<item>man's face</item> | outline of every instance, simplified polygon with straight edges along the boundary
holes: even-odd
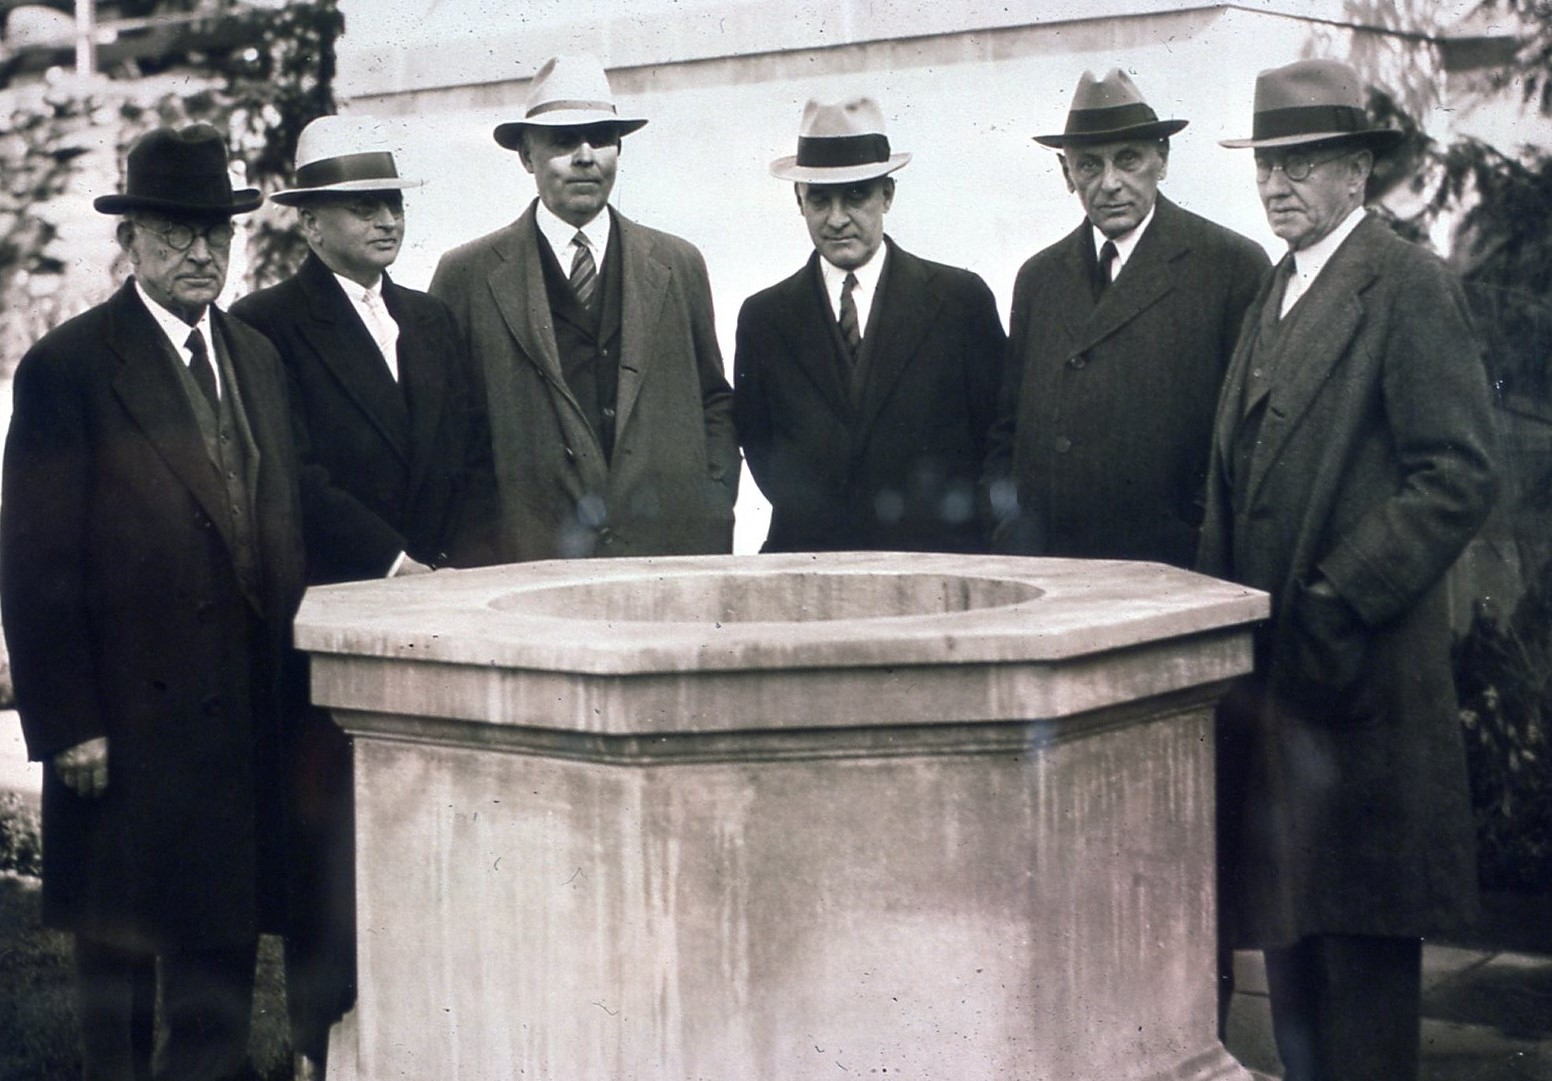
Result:
[[[1273,232],[1288,243],[1290,250],[1303,250],[1327,236],[1361,203],[1372,157],[1368,151],[1338,151],[1295,148],[1286,150],[1260,148],[1255,152],[1258,191]]]
[[[1152,209],[1156,200],[1158,183],[1165,178],[1167,170],[1167,144],[1157,140],[1137,140],[1067,148],[1061,156],[1062,168],[1069,190],[1077,194],[1089,221],[1107,238],[1121,237],[1137,227]]]
[[[797,184],[797,199],[812,241],[819,253],[834,266],[849,271],[866,264],[883,243],[883,220],[892,203],[895,181],[887,176],[851,184]]]
[[[137,282],[153,300],[191,324],[197,321],[206,307],[217,299],[224,285],[233,233],[229,217],[215,218],[140,212],[121,222],[119,235],[134,270]]]
[[[301,208],[299,215],[303,233],[310,247],[332,271],[364,286],[374,285],[385,269],[395,261],[403,238],[404,208],[402,194],[396,190],[320,196]]]
[[[576,227],[584,226],[604,209],[614,184],[620,150],[619,128],[612,123],[578,127],[525,127],[519,151],[524,167],[534,176],[540,200],[561,219]]]

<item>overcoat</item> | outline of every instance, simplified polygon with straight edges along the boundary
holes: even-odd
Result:
[[[500,559],[512,561],[591,555],[614,556],[725,553],[731,551],[734,500],[739,477],[739,458],[732,418],[732,397],[716,339],[708,277],[700,252],[682,239],[642,226],[613,211],[614,234],[605,260],[622,259],[623,292],[618,358],[617,409],[612,455],[607,459],[599,436],[567,383],[558,351],[542,265],[533,203],[514,223],[444,254],[430,288],[449,305],[474,364],[488,417],[500,500]]]
[[[739,315],[735,364],[735,422],[751,472],[773,508],[764,550],[986,550],[985,524],[976,514],[976,491],[995,407],[1004,336],[992,293],[977,275],[910,255],[886,237],[887,253],[880,289],[871,310],[858,363],[861,384],[855,387],[824,286],[817,253],[794,275],[746,300]]]
[[[399,286],[384,274],[382,301],[400,329],[397,350],[399,381],[395,381],[370,334],[333,272],[313,253],[291,278],[235,302],[230,313],[260,330],[278,349],[288,378],[295,432],[303,469],[304,520],[311,584],[358,580],[384,576],[401,551],[426,564],[457,563],[460,502],[467,491],[477,488],[481,463],[488,463],[488,432],[470,403],[471,370],[446,305],[425,293]]]
[[[16,371],[0,516],[0,598],[22,726],[31,759],[42,760],[86,740],[106,736],[109,744],[109,784],[101,798],[80,798],[44,770],[44,920],[47,925],[142,949],[237,944],[277,925],[279,897],[278,667],[304,583],[297,471],[286,412],[283,376],[273,347],[257,331],[212,310],[212,328],[233,362],[236,387],[256,451],[247,463],[259,568],[254,588],[243,588],[236,569],[226,488],[201,433],[175,354],[129,283],[113,298],[54,329],[29,350]]]
[[[1347,238],[1282,322],[1276,365],[1270,373],[1257,439],[1242,441],[1248,373],[1259,321],[1275,274],[1252,305],[1226,381],[1217,418],[1199,569],[1270,592],[1273,617],[1257,642],[1258,675],[1230,698],[1221,720],[1220,792],[1225,814],[1223,904],[1239,945],[1274,949],[1315,933],[1421,937],[1470,915],[1476,899],[1473,830],[1449,655],[1450,629],[1441,579],[1489,511],[1495,491],[1491,408],[1484,367],[1459,284],[1442,263],[1370,216]],[[1351,626],[1334,625],[1304,591],[1318,577],[1330,582],[1352,616]]]
[[[1160,194],[1150,223],[1115,282],[1094,300],[1092,228],[1086,221],[1065,238],[1031,257],[1020,270],[1014,289],[1007,363],[987,474],[997,549],[1017,554],[1154,560],[1190,568],[1195,555],[1215,406],[1242,317],[1269,265],[1265,252],[1250,240],[1177,206]]]

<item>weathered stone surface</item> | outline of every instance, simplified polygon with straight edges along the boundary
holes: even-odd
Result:
[[[848,555],[533,564],[312,591],[298,622],[298,642],[315,653],[315,694],[357,738],[360,1077],[829,1079],[841,1073],[930,1078],[1176,1079],[1245,1077],[1215,1040],[1211,704],[1225,680],[1249,667],[1248,624],[1266,613],[1260,594],[1156,565],[1018,559]]]

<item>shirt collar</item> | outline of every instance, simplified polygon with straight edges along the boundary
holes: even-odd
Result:
[[[578,228],[563,220],[545,205],[542,200],[536,200],[536,222],[540,232],[548,242],[563,271],[569,270],[572,256],[571,245]],[[602,211],[579,229],[587,239],[593,253],[595,265],[601,268],[612,232],[612,216],[607,206]]]
[[[1361,205],[1356,208],[1330,233],[1307,248],[1293,252],[1294,270],[1307,286],[1318,275],[1344,241],[1362,221],[1366,211]]]
[[[1140,222],[1130,231],[1118,238],[1108,238],[1098,229],[1091,225],[1090,231],[1095,253],[1097,259],[1104,244],[1107,240],[1115,246],[1117,253],[1116,274],[1126,264],[1156,214],[1157,199]]]
[[[866,263],[849,271],[837,267],[821,255],[819,262],[828,293],[838,297],[847,273],[854,274],[857,280],[857,288],[870,295],[875,290],[883,272],[887,256],[887,243],[882,242]]]
[[[151,298],[136,279],[132,279],[136,293],[154,320],[180,357],[187,358],[188,354],[185,344],[190,330],[198,330],[205,342],[209,356],[214,357],[210,314],[211,306],[207,305],[196,323],[192,326]]]
[[[384,277],[380,275],[376,283],[371,286],[364,286],[360,283],[335,272],[334,276],[347,296],[355,300],[360,300],[368,294],[381,300]]]

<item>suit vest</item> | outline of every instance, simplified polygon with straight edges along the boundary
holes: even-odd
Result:
[[[601,444],[607,462],[611,458],[614,441],[620,356],[618,348],[621,320],[622,271],[618,230],[609,246],[598,275],[599,287],[594,310],[590,312],[579,303],[553,250],[534,224],[557,348],[566,382]]]

